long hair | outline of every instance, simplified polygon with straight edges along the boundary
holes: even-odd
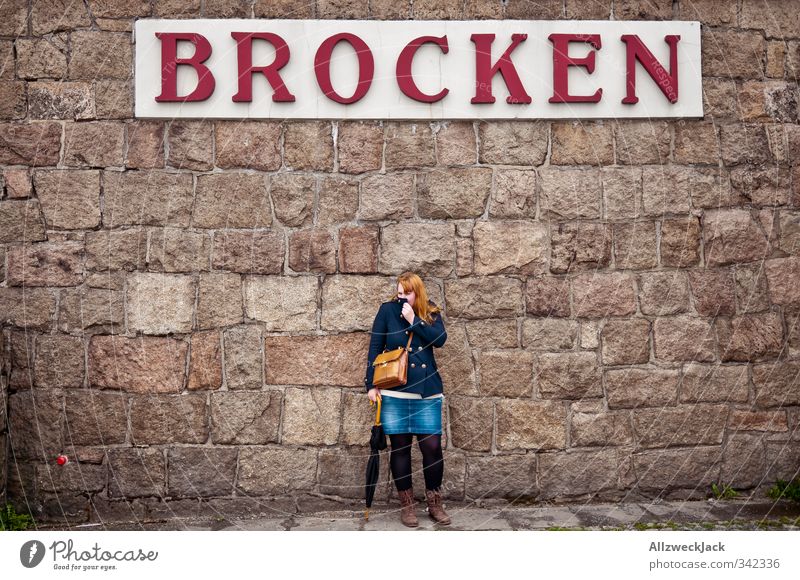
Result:
[[[414,291],[416,298],[415,302],[412,308],[417,316],[429,324],[433,322],[433,314],[441,312],[441,308],[431,303],[429,300],[426,288],[421,278],[416,274],[407,270],[398,277],[397,282],[402,285],[404,292],[409,292]],[[397,293],[395,292],[389,300],[397,300]]]

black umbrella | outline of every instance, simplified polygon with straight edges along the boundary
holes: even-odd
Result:
[[[369,509],[372,504],[379,475],[379,470],[380,458],[379,451],[386,449],[387,445],[386,436],[380,420],[381,404],[381,400],[378,396],[377,403],[377,409],[375,423],[371,430],[370,445],[371,451],[366,470],[366,506],[365,519],[368,520],[369,516]],[[371,407],[375,403],[370,400]]]

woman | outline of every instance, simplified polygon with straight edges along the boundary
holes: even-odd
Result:
[[[372,326],[365,385],[370,400],[382,399],[381,421],[390,441],[390,466],[401,503],[401,521],[405,526],[414,527],[419,525],[414,510],[411,470],[411,445],[415,433],[423,459],[423,467],[429,516],[437,523],[447,525],[452,522],[443,509],[440,488],[443,477],[442,433],[441,416],[443,397],[443,386],[435,361],[433,348],[443,346],[447,336],[441,316],[441,309],[428,299],[427,291],[420,277],[412,272],[406,272],[398,277],[397,295],[381,305]],[[408,350],[407,383],[402,386],[382,390],[372,387],[373,375],[372,363],[383,350],[406,347],[410,332],[414,334]]]

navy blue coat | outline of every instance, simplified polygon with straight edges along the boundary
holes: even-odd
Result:
[[[426,323],[415,314],[413,320],[413,324],[409,324],[402,315],[402,303],[397,300],[392,300],[381,304],[372,326],[365,383],[365,392],[373,387],[372,383],[374,370],[372,364],[377,356],[384,351],[407,346],[409,332],[413,332],[408,361],[406,384],[391,390],[418,393],[425,397],[443,392],[443,384],[435,360],[433,347],[443,347],[447,337],[440,311],[434,314],[431,324]]]

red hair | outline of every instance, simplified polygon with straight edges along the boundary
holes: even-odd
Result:
[[[401,274],[398,278],[397,282],[402,285],[404,292],[408,293],[412,291],[416,294],[416,298],[413,309],[417,316],[429,324],[433,322],[433,314],[441,312],[441,308],[430,303],[425,285],[421,278],[413,272],[408,271]],[[397,300],[396,291],[391,300]]]

